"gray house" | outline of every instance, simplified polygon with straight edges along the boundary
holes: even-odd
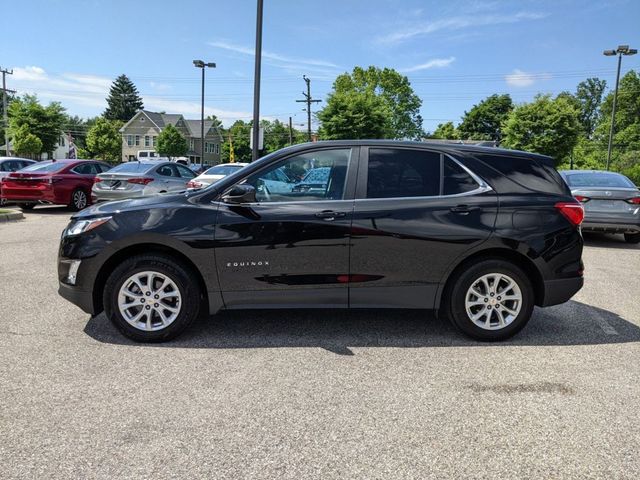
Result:
[[[162,129],[171,124],[178,129],[187,140],[189,149],[186,155],[192,163],[203,163],[213,165],[220,162],[220,154],[223,141],[223,137],[212,121],[204,120],[204,162],[201,162],[201,147],[202,143],[201,132],[201,120],[187,120],[180,114],[170,114],[153,112],[146,110],[139,110],[120,130],[122,137],[122,161],[137,160],[139,151],[148,150],[155,151],[157,146],[157,138]]]

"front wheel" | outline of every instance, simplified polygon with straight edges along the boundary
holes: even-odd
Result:
[[[624,234],[625,243],[636,244],[640,243],[640,233],[628,233]]]
[[[453,324],[470,337],[485,341],[494,341],[507,339],[519,332],[530,319],[534,305],[534,293],[531,283],[524,272],[514,264],[503,260],[494,259],[481,261],[465,269],[454,280],[445,305],[449,317]]]
[[[200,303],[200,291],[198,283],[193,280],[194,275],[190,270],[170,257],[158,255],[138,255],[125,261],[115,268],[107,280],[103,294],[103,299],[106,315],[125,336],[140,342],[158,342],[170,340],[184,331],[198,316]]]

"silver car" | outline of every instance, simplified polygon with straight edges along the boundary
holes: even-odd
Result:
[[[629,243],[640,243],[640,191],[630,179],[618,173],[603,171],[569,170],[560,172],[562,176],[570,188],[574,197],[582,203],[585,211],[585,217],[581,227],[585,231],[596,231],[612,233],[623,233],[625,240]]]
[[[161,193],[185,190],[188,182],[192,180],[195,176],[194,172],[185,166],[171,162],[163,162],[153,161],[143,162],[133,161],[119,165],[106,172],[96,176],[92,190],[92,196],[95,201],[117,200],[155,195]]]

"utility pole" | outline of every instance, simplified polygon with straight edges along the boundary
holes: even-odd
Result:
[[[307,92],[302,92],[304,99],[296,100],[296,102],[302,102],[307,103],[308,128],[308,140],[310,143],[311,139],[311,103],[318,103],[322,101],[319,99],[313,99],[311,95],[310,86],[310,79],[303,74],[303,78],[306,83]]]
[[[3,100],[2,98],[3,106],[3,118],[5,137],[6,152],[6,156],[10,156],[9,140],[8,133],[8,128],[7,97],[8,93],[17,93],[13,90],[8,90],[6,87],[6,74],[13,75],[13,70],[4,69],[0,66],[0,71],[2,74],[2,84]]]
[[[289,116],[289,144],[292,145],[293,145],[293,135],[292,122],[292,118],[293,117]]]
[[[609,170],[611,158],[613,141],[615,117],[616,111],[618,90],[622,56],[629,56],[637,54],[639,50],[630,48],[629,45],[620,45],[614,50],[606,50],[602,53],[606,56],[614,56],[618,55],[617,70],[616,80],[612,110],[611,121],[609,136],[607,155],[606,168],[607,172]]]
[[[263,0],[257,0],[256,31],[255,58],[254,85],[254,103],[253,108],[252,161],[257,160],[259,155],[259,138],[260,130],[259,117],[260,95],[261,69],[262,41],[263,7]]]

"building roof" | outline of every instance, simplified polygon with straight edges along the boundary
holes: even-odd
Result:
[[[146,110],[141,110],[119,130],[122,132],[128,127],[135,118],[137,118],[139,113],[143,113],[157,128],[162,129],[168,125],[172,125],[174,126],[181,120],[183,120],[191,138],[201,138],[201,120],[186,120],[182,114],[171,114],[154,112]],[[213,120],[204,120],[205,136],[206,138],[208,132],[213,128]],[[222,142],[222,137],[218,129],[214,127],[213,131],[219,138],[220,142]]]

